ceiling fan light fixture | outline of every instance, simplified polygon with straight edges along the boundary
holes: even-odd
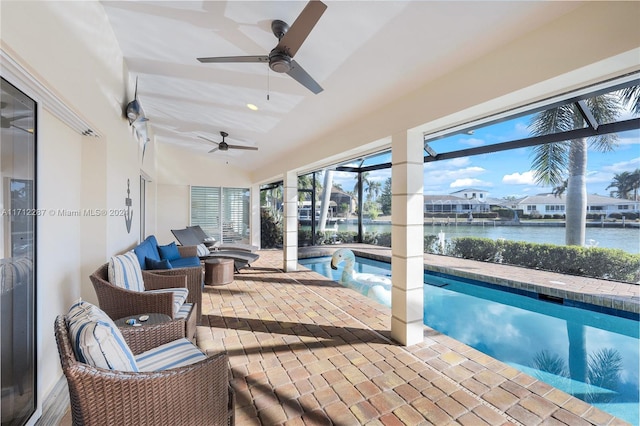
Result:
[[[259,108],[255,105],[251,103],[249,103],[245,106],[248,106],[246,107],[253,111],[257,111],[258,109]]]
[[[269,57],[269,66],[274,72],[283,73],[288,73],[291,69],[291,58],[287,55],[281,52],[272,51]]]

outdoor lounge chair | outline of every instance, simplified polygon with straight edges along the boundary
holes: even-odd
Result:
[[[234,260],[234,267],[236,272],[243,268],[248,267],[260,257],[259,254],[248,251],[225,249],[217,249],[211,250],[204,245],[195,235],[192,229],[187,228],[178,230],[170,230],[182,246],[180,248],[181,253],[185,256],[197,256],[202,260],[219,257],[226,258],[230,258]]]
[[[253,252],[257,251],[259,248],[255,245],[239,243],[225,243],[218,241],[214,238],[207,235],[199,225],[189,226],[184,229],[176,230],[170,230],[182,245],[196,245],[203,244],[208,247],[210,251],[229,250]]]
[[[182,336],[179,328],[166,326],[149,328],[143,333],[120,331],[104,312],[85,302],[79,302],[72,307],[67,315],[60,315],[55,319],[54,330],[62,369],[68,383],[72,421],[74,425],[100,426],[105,425],[234,425],[235,393],[229,385],[228,355],[223,352],[208,356]]]
[[[235,272],[239,272],[242,268],[250,267],[252,263],[259,259],[259,254],[244,251],[226,250],[218,250],[211,252],[206,251],[201,243],[198,245],[181,246],[181,252],[191,256],[199,256],[200,260],[204,261],[208,259],[219,258],[226,258],[233,259]]]

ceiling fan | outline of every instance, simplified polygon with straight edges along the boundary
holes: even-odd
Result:
[[[274,20],[271,24],[272,33],[280,40],[278,44],[268,55],[250,56],[208,57],[196,58],[202,63],[268,62],[269,68],[278,73],[286,73],[315,94],[320,93],[323,89],[293,58],[326,9],[326,5],[318,0],[311,0],[290,27],[286,22],[279,20]]]
[[[225,142],[225,138],[229,136],[227,132],[221,131],[220,134],[222,137],[222,142],[216,142],[207,138],[203,136],[198,135],[198,137],[209,142],[213,143],[217,145],[216,147],[209,151],[210,154],[216,151],[228,151],[229,149],[252,150],[258,150],[258,148],[256,147],[237,145],[230,145]]]
[[[0,115],[0,128],[7,129],[11,128],[15,128],[23,131],[29,133],[33,133],[33,131],[19,126],[13,123],[13,122],[21,119],[30,117],[30,114],[25,114],[21,115],[18,115],[10,118]],[[3,101],[0,105],[0,109],[3,109],[7,104]]]

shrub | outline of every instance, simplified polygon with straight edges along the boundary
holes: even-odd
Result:
[[[640,283],[640,254],[632,254],[616,249],[582,247],[500,240],[496,241],[487,238],[464,237],[453,239],[447,254],[462,258],[482,261],[495,262],[572,275],[584,276],[635,283]]]
[[[278,221],[270,211],[262,208],[261,213],[261,248],[277,248],[282,247],[283,235],[282,223]]]

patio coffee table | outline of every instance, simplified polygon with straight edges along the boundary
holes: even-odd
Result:
[[[206,260],[204,263],[205,269],[205,276],[204,280],[206,285],[211,285],[213,286],[229,284],[234,280],[234,259],[219,257],[218,258]]]

